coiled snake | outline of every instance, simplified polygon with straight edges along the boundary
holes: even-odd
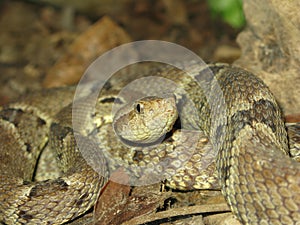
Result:
[[[63,88],[44,91],[30,95],[16,102],[3,107],[0,112],[1,121],[0,178],[0,222],[7,224],[59,224],[73,219],[85,212],[94,204],[99,190],[106,183],[109,172],[117,168],[114,160],[125,162],[121,166],[130,170],[133,165],[138,167],[150,164],[157,169],[156,175],[164,171],[168,186],[181,189],[206,188],[219,186],[233,212],[243,224],[295,224],[300,221],[300,164],[288,156],[290,154],[286,131],[279,108],[273,96],[262,81],[247,71],[224,64],[213,64],[206,67],[190,64],[190,77],[182,71],[166,66],[153,70],[147,75],[152,76],[158,75],[179,85],[185,91],[161,97],[146,97],[122,108],[116,113],[114,123],[111,114],[112,104],[121,104],[126,103],[118,95],[118,90],[109,90],[109,84],[102,97],[98,98],[94,114],[86,115],[94,122],[80,121],[81,130],[72,131],[72,98],[75,88]],[[48,147],[55,149],[63,172],[60,177],[52,180],[38,181],[31,182],[36,168],[36,163],[41,151]],[[208,170],[203,172],[201,158],[208,155],[211,161],[214,155],[207,152],[210,150],[217,153],[216,160],[209,165],[203,166]],[[75,133],[90,151],[84,158],[76,145]],[[179,129],[170,135],[171,127],[179,121],[181,129],[188,128],[185,133]],[[208,136],[210,140],[210,147],[203,150],[203,136]],[[97,159],[97,172],[90,166],[89,157]],[[174,159],[170,165],[154,166],[167,158]],[[98,130],[97,136],[99,144],[86,137]],[[132,177],[143,177],[143,171],[132,171]],[[190,107],[187,99],[191,100],[197,112],[195,117]],[[213,71],[215,79],[205,77],[207,70]],[[83,97],[83,103],[88,102],[88,98]],[[201,132],[195,136],[194,130]]]

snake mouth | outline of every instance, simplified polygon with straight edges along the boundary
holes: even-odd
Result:
[[[164,142],[172,142],[172,137],[175,131],[180,130],[181,130],[181,121],[179,116],[178,116],[173,125],[171,129],[163,135],[154,141],[145,143],[141,142],[137,142],[131,141],[122,137],[118,135],[118,137],[122,143],[126,145],[126,146],[135,147],[149,147],[153,146],[154,147]]]

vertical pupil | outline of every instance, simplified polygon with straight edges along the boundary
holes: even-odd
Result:
[[[139,114],[141,109],[140,108],[140,104],[137,104],[136,106],[136,110]]]

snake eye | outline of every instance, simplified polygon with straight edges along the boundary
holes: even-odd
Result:
[[[135,104],[135,112],[138,114],[142,114],[143,112],[143,105],[139,103]]]

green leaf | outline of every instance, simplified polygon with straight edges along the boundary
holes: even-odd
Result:
[[[245,25],[245,18],[243,13],[242,4],[242,0],[207,0],[211,11],[213,16],[216,17],[221,17],[221,19],[235,28],[240,28]]]

